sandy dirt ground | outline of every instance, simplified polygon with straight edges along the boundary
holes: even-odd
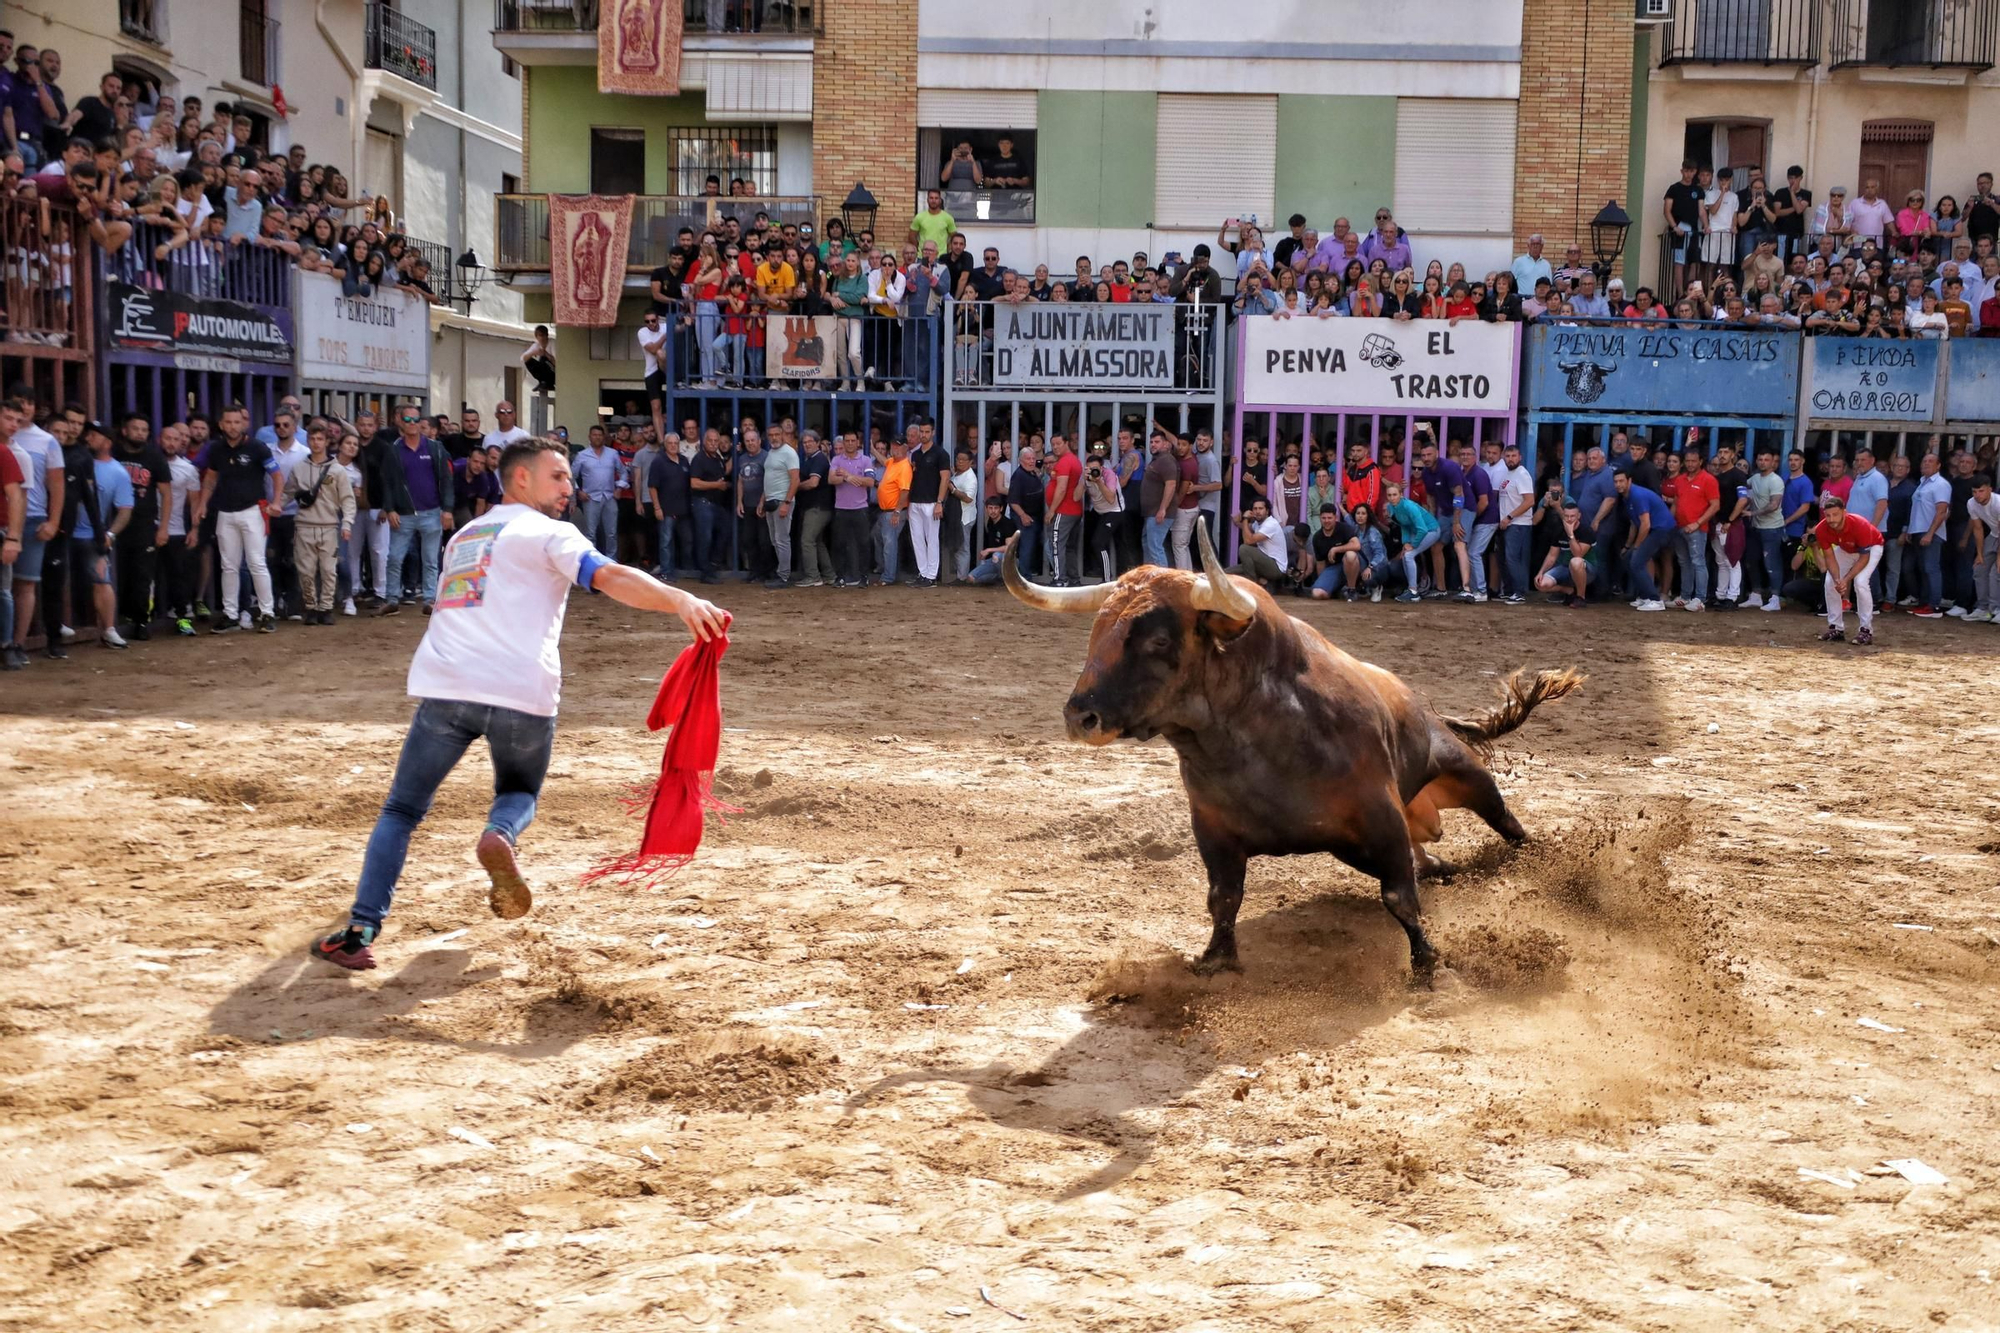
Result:
[[[471,854],[491,778],[482,757],[460,767],[417,839],[377,972],[355,977],[305,959],[302,943],[342,911],[409,712],[400,684],[421,620],[152,645],[7,678],[0,722],[0,885],[8,910],[0,998],[0,1328],[1106,1330],[1962,1330],[2000,1328],[2000,805],[1992,778],[2000,633],[1894,619],[1875,652],[1813,645],[1808,618],[1298,604],[1303,615],[1356,655],[1394,667],[1447,712],[1481,708],[1508,667],[1576,664],[1592,676],[1582,693],[1540,712],[1495,763],[1534,841],[1515,854],[1458,811],[1440,849],[1468,868],[1424,903],[1452,973],[1435,993],[1406,987],[1407,949],[1369,882],[1329,858],[1253,862],[1242,933],[1247,975],[1199,981],[1183,965],[1207,938],[1202,879],[1171,754],[1159,743],[1091,751],[1062,740],[1058,712],[1081,661],[1088,623],[965,591],[792,594],[734,589],[720,792],[743,808],[665,888],[578,887],[582,869],[637,838],[616,797],[659,763],[641,720],[679,629],[600,602],[572,607],[563,723],[542,811],[522,850],[539,902],[522,922],[492,920]],[[1881,1164],[1910,1157],[1947,1177],[1917,1186]]]

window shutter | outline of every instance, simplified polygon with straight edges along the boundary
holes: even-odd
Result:
[[[1443,99],[1399,99],[1395,153],[1395,211],[1397,222],[1411,231],[1511,235],[1515,176],[1516,102],[1509,100]]]
[[[710,54],[707,64],[706,116],[711,122],[748,117],[772,121],[809,122],[812,117],[812,66],[810,60],[790,60],[767,57],[739,57]]]
[[[932,129],[998,130],[1003,129],[1033,130],[1037,128],[1037,94],[1031,91],[920,89],[918,93],[918,127]]]
[[[1214,227],[1230,216],[1256,216],[1268,231],[1274,213],[1277,97],[1256,95],[1161,94],[1157,97],[1156,193],[1153,222],[1156,227]]]

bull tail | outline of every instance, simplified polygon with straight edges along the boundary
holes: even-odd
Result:
[[[1499,706],[1476,718],[1444,717],[1443,721],[1460,739],[1483,755],[1489,752],[1494,742],[1522,726],[1536,707],[1544,702],[1562,698],[1579,688],[1589,678],[1573,669],[1538,672],[1530,679],[1524,679],[1525,671],[1517,669],[1502,682],[1503,700]]]

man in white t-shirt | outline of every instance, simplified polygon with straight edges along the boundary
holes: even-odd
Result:
[[[504,449],[511,444],[531,438],[530,432],[517,425],[514,403],[504,400],[495,407],[495,414],[498,421],[498,427],[484,436],[482,442],[483,447]]]
[[[659,313],[649,310],[644,316],[637,338],[645,362],[645,386],[651,409],[656,439],[665,439],[663,414],[667,380],[667,330]]]
[[[1871,178],[1866,180],[1860,196],[1848,205],[1845,217],[1851,231],[1850,242],[1857,247],[1865,240],[1873,239],[1879,246],[1895,239],[1895,211],[1888,201],[1879,197],[1879,180]]]
[[[1260,497],[1252,501],[1246,514],[1239,517],[1241,546],[1237,565],[1229,572],[1267,584],[1282,581],[1288,566],[1288,551],[1285,527],[1271,514],[1267,501]]]
[[[267,545],[267,565],[271,571],[279,616],[290,621],[303,621],[304,605],[293,552],[298,504],[290,498],[270,521]],[[288,477],[295,466],[309,455],[297,400],[288,396],[274,417],[274,425],[258,429],[253,438],[271,448],[275,461],[275,471],[280,478]]]
[[[1521,449],[1510,442],[1504,449],[1495,479],[1494,498],[1499,516],[1505,586],[1504,605],[1523,604],[1529,585],[1530,546],[1535,498],[1533,474],[1523,465]]]
[[[561,682],[559,644],[571,586],[602,592],[635,609],[674,613],[703,641],[725,630],[731,617],[713,604],[600,556],[576,526],[560,519],[573,491],[566,451],[557,442],[530,439],[508,447],[501,456],[502,502],[456,533],[444,553],[435,608],[408,673],[408,693],[419,700],[387,798],[368,842],[348,926],[314,943],[314,956],[354,971],[375,968],[371,945],[388,913],[412,833],[429,809],[436,790],[474,741],[484,736],[495,768],[495,797],[475,855],[491,879],[490,906],[502,918],[522,917],[531,906],[531,894],[515,863],[515,844],[532,819],[550,758]]]

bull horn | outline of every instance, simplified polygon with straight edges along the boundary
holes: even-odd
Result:
[[[1207,581],[1197,583],[1193,590],[1193,603],[1196,609],[1214,612],[1229,620],[1248,621],[1256,615],[1257,605],[1254,597],[1236,583],[1221,565],[1216,555],[1205,524],[1198,521],[1195,525],[1203,570]]]
[[[1019,572],[1016,551],[1019,540],[1019,533],[1009,538],[1002,558],[1002,574],[1005,585],[1015,598],[1036,609],[1052,612],[1094,614],[1109,597],[1115,585],[1107,582],[1088,588],[1054,588],[1029,583]]]

